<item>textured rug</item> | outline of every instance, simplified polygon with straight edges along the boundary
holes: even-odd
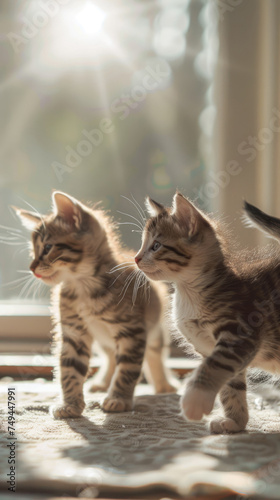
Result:
[[[258,495],[266,499],[280,499],[280,400],[278,392],[274,391],[267,400],[254,393],[249,394],[250,412],[251,416],[247,431],[236,435],[210,435],[209,430],[209,418],[199,423],[188,423],[179,415],[179,394],[153,395],[148,385],[137,386],[134,411],[126,413],[106,414],[99,407],[105,394],[86,394],[87,407],[82,418],[54,421],[49,413],[49,408],[56,400],[60,389],[53,382],[25,382],[0,383],[1,450],[0,455],[1,491],[6,493],[9,486],[7,482],[10,467],[8,461],[11,448],[7,445],[14,441],[16,453],[16,493],[45,493],[62,496],[69,495],[93,498],[98,495],[117,494],[150,493],[159,489],[169,494],[194,495],[237,493],[240,497]],[[15,439],[8,433],[7,394],[8,387],[16,387]],[[213,413],[222,413],[218,406]],[[266,397],[271,393],[265,391]]]

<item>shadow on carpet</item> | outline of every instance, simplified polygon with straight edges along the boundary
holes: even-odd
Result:
[[[267,499],[279,499],[280,483],[280,428],[279,401],[276,396],[263,402],[253,393],[249,394],[250,418],[247,431],[236,435],[210,435],[208,418],[199,423],[187,422],[179,415],[179,394],[152,395],[150,387],[143,385],[137,387],[134,410],[130,413],[106,414],[99,408],[105,394],[86,394],[87,406],[82,417],[77,419],[53,420],[49,413],[49,407],[56,402],[59,389],[54,383],[16,382],[1,386],[0,396],[1,410],[1,451],[0,455],[1,489],[7,491],[7,481],[9,449],[8,443],[7,386],[16,386],[16,492],[52,493],[61,496],[65,495],[94,497],[98,495],[149,493],[159,490],[183,496],[230,493],[234,492],[242,498],[246,495],[259,495]],[[222,414],[218,406],[213,413]]]

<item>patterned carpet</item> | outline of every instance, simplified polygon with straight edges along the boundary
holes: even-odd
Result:
[[[236,435],[209,435],[208,420],[198,423],[188,423],[179,415],[179,394],[154,396],[149,386],[141,385],[137,387],[134,411],[120,414],[105,414],[99,407],[104,395],[86,394],[87,406],[83,416],[77,419],[54,421],[49,413],[49,408],[56,400],[60,389],[53,382],[2,382],[0,390],[1,425],[0,490],[7,493],[7,481],[9,449],[7,410],[7,387],[16,387],[16,493],[35,493],[95,497],[99,494],[151,493],[159,488],[168,494],[195,495],[236,492],[241,500],[246,495],[257,494],[266,499],[280,499],[280,399],[276,392],[263,402],[261,397],[251,393],[249,397],[251,416],[247,432]],[[221,413],[221,409],[217,407],[215,413]]]

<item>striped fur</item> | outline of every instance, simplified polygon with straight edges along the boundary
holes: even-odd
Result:
[[[139,290],[136,304],[132,304],[134,285],[130,272],[137,273],[136,265],[125,266],[127,255],[131,260],[131,255],[121,248],[114,225],[102,210],[88,208],[73,198],[57,191],[53,196],[54,208],[50,215],[44,216],[24,211],[18,210],[18,214],[24,223],[33,228],[32,238],[33,248],[33,260],[30,267],[36,276],[47,284],[54,287],[52,295],[53,318],[56,323],[55,344],[55,351],[60,361],[57,373],[61,381],[63,396],[63,403],[54,409],[53,413],[56,418],[74,417],[81,415],[85,405],[83,394],[83,385],[87,377],[93,339],[97,341],[107,358],[107,362],[101,369],[94,382],[92,390],[108,390],[108,395],[103,404],[104,411],[123,411],[131,409],[134,389],[141,372],[144,354],[145,358],[144,369],[147,378],[154,383],[156,392],[172,392],[176,389],[169,383],[162,359],[167,340],[164,328],[163,314],[166,297],[165,287],[155,285],[150,288],[149,299]]]
[[[216,433],[235,432],[245,429],[248,419],[248,412],[246,400],[246,370],[249,365],[273,372],[280,372],[280,254],[271,252],[258,257],[251,252],[235,253],[231,250],[225,234],[219,223],[200,211],[189,201],[179,193],[174,196],[173,208],[166,208],[150,200],[147,201],[152,217],[147,221],[143,236],[142,246],[136,257],[139,268],[152,280],[173,282],[175,289],[172,312],[173,320],[182,336],[187,339],[204,358],[201,364],[190,379],[181,402],[183,414],[190,420],[199,420],[211,411],[218,392],[225,412],[225,417],[211,422],[211,430]],[[280,240],[280,222],[247,204],[244,209],[252,224]]]

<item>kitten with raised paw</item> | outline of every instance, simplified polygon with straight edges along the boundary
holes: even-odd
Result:
[[[55,418],[79,417],[85,408],[83,388],[88,372],[93,340],[97,341],[107,357],[107,364],[102,367],[91,390],[108,390],[108,395],[103,404],[104,411],[113,412],[127,411],[132,409],[134,388],[140,376],[144,357],[144,372],[148,381],[153,382],[156,393],[177,391],[169,381],[163,360],[163,355],[168,343],[168,335],[164,325],[164,314],[166,298],[166,290],[161,283],[150,286],[148,297],[138,289],[137,300],[134,300],[139,285],[144,284],[133,258],[133,254],[121,247],[114,222],[100,209],[91,209],[65,193],[53,192],[53,210],[48,216],[20,209],[15,209],[25,226],[32,230],[32,253],[33,259],[30,268],[36,278],[53,287],[52,300],[53,318],[56,325],[55,350],[60,363],[56,373],[60,378],[63,396],[63,403],[52,410]],[[127,263],[127,254],[132,259]]]
[[[248,411],[246,399],[246,369],[251,366],[272,372],[280,372],[280,252],[267,252],[257,257],[255,253],[247,251],[236,253],[232,250],[227,234],[220,223],[203,212],[181,194],[177,192],[173,200],[173,206],[168,208],[148,198],[146,204],[151,217],[147,222],[142,235],[142,246],[135,258],[138,267],[153,281],[173,282],[175,290],[172,307],[172,317],[178,331],[204,358],[189,380],[181,401],[182,413],[187,419],[197,421],[212,411],[218,393],[226,416],[211,421],[210,430],[215,433],[232,433],[245,430],[248,420]],[[246,222],[274,238],[280,241],[280,220],[263,213],[258,209],[245,202],[245,216]]]

